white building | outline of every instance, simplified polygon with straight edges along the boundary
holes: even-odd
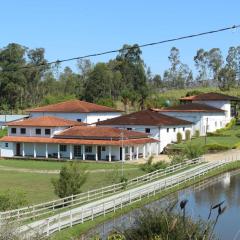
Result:
[[[104,120],[120,116],[122,112],[122,111],[118,110],[108,107],[99,105],[92,103],[87,102],[78,100],[70,100],[68,101],[49,105],[28,110],[30,117],[49,116],[53,116],[66,119],[82,122],[89,124],[95,123],[95,122]]]
[[[107,127],[86,126],[86,124],[75,121],[68,120],[50,116],[43,116],[20,121],[12,122],[8,124],[8,136],[1,138],[0,157],[47,158],[92,160],[105,160],[109,161],[145,158],[153,154],[157,154],[154,150],[159,141],[149,138],[147,134],[138,132],[123,130]]]
[[[149,109],[125,115],[115,118],[103,121],[97,123],[98,126],[110,126],[115,128],[138,131],[146,133],[153,138],[159,140],[158,149],[154,150],[161,153],[167,145],[173,142],[176,142],[177,138],[177,134],[178,132],[182,133],[183,139],[185,139],[185,134],[188,129],[192,135],[192,122],[167,116],[168,115],[161,114],[153,110]]]

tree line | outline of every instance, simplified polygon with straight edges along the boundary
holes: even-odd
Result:
[[[170,89],[189,88],[201,86],[218,86],[220,90],[228,90],[232,87],[238,86],[240,82],[240,46],[230,47],[225,60],[219,48],[213,48],[208,51],[201,49],[197,50],[196,54],[193,58],[197,72],[196,78],[193,76],[193,72],[188,65],[181,62],[180,51],[175,46],[171,49],[168,59],[170,63],[170,68],[164,71],[163,75],[158,74],[152,75],[150,68],[146,66],[142,57],[142,52],[137,44],[131,45],[125,44],[119,52],[116,57],[106,62],[101,62],[94,64],[89,59],[77,60],[77,71],[74,72],[70,67],[65,67],[63,71],[59,72],[59,64],[51,66],[47,64],[44,48],[31,49],[16,43],[12,43],[0,49],[0,112],[21,110],[34,106],[51,103],[68,99],[75,98],[110,106],[114,106],[114,102],[121,101],[125,107],[132,105],[139,109],[142,109],[152,102],[148,100],[155,93]]]

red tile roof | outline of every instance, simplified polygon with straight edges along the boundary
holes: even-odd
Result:
[[[101,112],[120,112],[122,111],[118,110],[112,108],[83,101],[77,100],[68,100],[70,101],[60,102],[62,103],[53,104],[45,106],[39,107],[32,109],[26,111],[31,112],[56,112],[75,113],[82,113]]]
[[[216,101],[223,100],[236,101],[240,101],[240,98],[223,94],[221,93],[209,92],[211,93],[203,93],[198,95],[185,97],[180,98],[180,100],[189,101],[199,101],[197,100],[204,101],[212,100]]]
[[[160,113],[151,109],[147,109],[149,110],[145,110],[125,115],[124,115],[114,118],[102,121],[95,123],[98,125],[142,125],[153,126],[174,125],[189,125],[193,124],[191,122],[180,119],[173,117],[168,116]]]
[[[9,126],[24,126],[35,127],[33,126],[40,127],[65,127],[63,126],[69,127],[79,125],[86,125],[85,123],[69,120],[56,117],[52,116],[40,116],[42,117],[31,118],[24,120],[14,121],[7,124]]]
[[[55,138],[35,137],[20,137],[10,136],[6,136],[2,138],[1,137],[0,142],[13,142],[34,143],[39,143],[46,144],[44,143],[54,144],[66,144],[87,145],[109,145],[113,146],[130,145],[137,145],[149,143],[159,142],[158,140],[150,138],[129,139],[123,140],[107,140],[87,139],[70,139],[66,138],[66,139],[59,138]]]
[[[76,126],[65,130],[58,134],[53,137],[58,138],[68,138],[89,139],[106,139],[111,140],[109,139],[121,140],[122,138],[127,139],[131,139],[146,138],[149,136],[145,133],[125,130],[109,127],[105,127],[87,126]]]
[[[162,109],[155,109],[156,111],[163,112],[224,112],[224,110],[213,107],[208,105],[195,103],[188,103],[186,104],[180,104],[176,106],[169,107]]]

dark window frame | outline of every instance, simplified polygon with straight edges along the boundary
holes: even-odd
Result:
[[[9,147],[9,143],[7,142],[5,142],[5,148],[8,148]]]
[[[67,152],[67,145],[63,144],[61,144],[60,147],[60,152]]]
[[[171,128],[167,128],[166,130],[168,134],[170,130],[170,129]]]
[[[20,133],[22,134],[26,134],[26,128],[20,128]]]
[[[145,133],[151,133],[151,129],[149,128],[145,128]]]
[[[49,129],[45,129],[45,135],[51,135],[51,129],[47,128]],[[49,130],[49,134],[48,132]]]
[[[92,153],[93,151],[93,150],[92,146],[85,146],[85,153]]]
[[[41,132],[41,128],[36,128],[35,131],[36,136],[37,135],[41,135],[42,131]]]
[[[17,129],[15,128],[11,128],[11,134],[16,134],[17,133]]]

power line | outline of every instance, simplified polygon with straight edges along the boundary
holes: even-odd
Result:
[[[113,53],[117,53],[123,50],[129,50],[138,48],[142,48],[166,43],[171,42],[173,42],[186,39],[193,38],[206,35],[213,34],[217,33],[234,29],[240,28],[240,25],[234,25],[232,26],[218,29],[199,33],[195,34],[188,35],[174,38],[145,44],[139,45],[123,48],[112,50],[96,53],[81,56],[70,58],[48,62],[30,66],[25,66],[13,69],[4,69],[0,72],[9,71],[17,71],[22,69],[26,69],[44,66],[49,66],[55,64],[59,64],[65,62],[71,61],[88,58],[100,56],[109,54]]]

